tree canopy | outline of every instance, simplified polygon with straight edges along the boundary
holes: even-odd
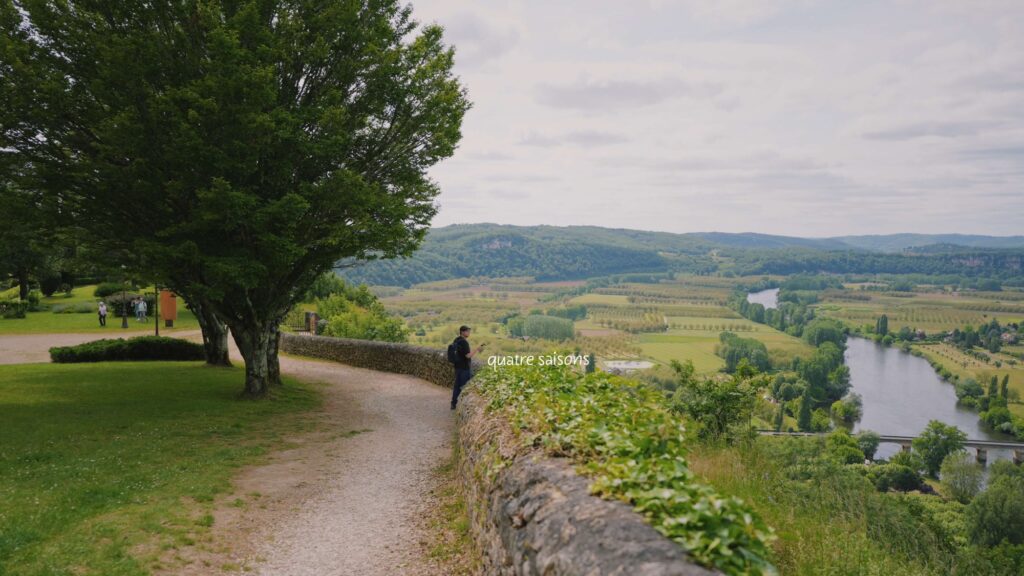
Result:
[[[248,394],[261,396],[272,381],[276,325],[319,275],[342,259],[363,260],[409,255],[420,244],[434,214],[438,189],[426,169],[454,153],[469,100],[452,70],[453,51],[444,45],[440,26],[418,27],[409,8],[394,0],[340,1],[227,0],[219,2],[3,2],[0,6],[3,43],[0,47],[0,94],[8,105],[2,113],[3,147],[12,149],[33,168],[27,182],[59,198],[97,237],[131,250],[154,279],[208,309],[230,327],[246,363]]]

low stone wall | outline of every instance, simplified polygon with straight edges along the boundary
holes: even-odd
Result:
[[[458,411],[458,474],[470,514],[471,531],[484,563],[482,574],[501,576],[706,576],[719,574],[694,564],[683,549],[658,533],[625,503],[603,500],[590,494],[588,480],[576,474],[568,459],[548,457],[537,449],[519,444],[506,420],[486,412],[485,401],[471,387],[461,396]],[[336,361],[359,367],[412,375],[445,387],[452,386],[455,371],[447,361],[445,351],[411,345],[283,333],[280,348],[282,352]],[[474,371],[482,365],[474,361]]]
[[[283,333],[281,334],[280,351],[287,353],[330,360],[350,365],[381,371],[412,375],[432,383],[451,388],[454,383],[454,369],[447,360],[446,351],[402,343],[396,343]],[[481,365],[474,361],[474,371]]]
[[[465,492],[471,521],[471,531],[483,558],[483,574],[506,576],[616,575],[621,576],[708,576],[718,573],[694,564],[682,548],[657,532],[625,503],[607,501],[590,495],[587,480],[577,475],[567,459],[549,457],[534,449],[518,445],[507,423],[484,410],[485,401],[472,388],[461,397],[459,409],[459,480]]]

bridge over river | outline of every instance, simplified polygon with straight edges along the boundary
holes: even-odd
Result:
[[[976,460],[980,463],[986,463],[989,450],[1013,450],[1013,463],[1018,464],[1024,463],[1024,442],[989,440],[969,440],[964,443],[965,447],[976,450]],[[903,451],[910,451],[915,436],[887,435],[879,435],[881,443],[899,444]],[[773,436],[817,436],[824,435],[824,433],[801,432],[787,432],[764,430],[759,430],[760,435]]]

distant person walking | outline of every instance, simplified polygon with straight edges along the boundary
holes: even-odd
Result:
[[[106,320],[108,312],[105,302],[101,301],[98,306],[98,311],[99,323],[101,327],[106,327]]]
[[[455,366],[455,380],[451,403],[451,410],[455,409],[463,387],[472,378],[471,359],[484,349],[483,343],[473,351],[467,339],[472,331],[470,327],[464,325],[459,328],[459,336],[453,341],[448,350],[449,361]]]
[[[144,298],[140,297],[138,304],[138,314],[140,322],[146,322],[147,318],[148,306]]]

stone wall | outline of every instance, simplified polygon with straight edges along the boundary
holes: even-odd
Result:
[[[589,494],[588,481],[575,473],[569,460],[552,458],[531,447],[520,445],[506,420],[486,412],[483,399],[470,387],[461,397],[458,412],[458,480],[464,492],[471,521],[471,531],[484,563],[482,574],[504,576],[710,576],[717,573],[694,564],[683,549],[658,533],[625,503],[602,500]],[[451,387],[455,372],[447,360],[445,351],[412,345],[283,333],[281,341],[281,352],[332,360],[359,367],[413,375],[438,385]]]
[[[587,480],[575,473],[570,462],[565,459],[548,457],[537,450],[519,445],[506,422],[485,412],[483,399],[471,389],[461,397],[459,411],[459,480],[465,491],[474,539],[480,549],[484,565],[483,574],[505,576],[560,576],[564,575],[609,576],[708,576],[718,573],[694,564],[683,549],[657,532],[625,503],[607,501],[590,495]]]
[[[429,382],[450,388],[454,383],[454,369],[447,360],[446,349],[435,349],[407,344],[306,335],[302,334],[281,333],[280,351],[287,353],[330,360],[350,365],[381,371],[413,375]],[[474,370],[480,367],[479,362],[474,362]]]

